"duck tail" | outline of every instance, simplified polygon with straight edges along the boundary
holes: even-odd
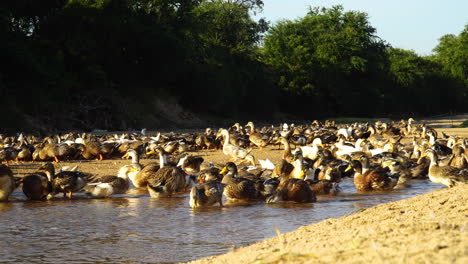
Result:
[[[14,179],[15,181],[15,188],[18,188],[23,182],[23,177],[16,177],[15,175]]]
[[[159,193],[163,193],[164,191],[164,187],[165,187],[164,185],[160,185],[154,186],[148,184],[148,187],[152,189],[154,191]]]

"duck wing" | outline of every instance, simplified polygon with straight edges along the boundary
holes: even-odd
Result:
[[[259,192],[255,186],[255,182],[252,181],[244,178],[234,178],[231,182],[224,187],[224,194],[227,198],[232,199],[238,199],[242,200],[257,199],[259,198]]]
[[[393,189],[396,185],[398,181],[398,178],[394,178],[392,177],[388,168],[377,167],[376,169],[369,171],[370,172],[366,175],[367,180],[370,184],[371,188],[374,190],[389,190]]]
[[[282,201],[293,201],[303,203],[315,202],[317,198],[309,186],[304,180],[298,179],[289,179],[284,182],[278,186],[278,189],[282,195]]]
[[[181,168],[173,166],[168,166],[160,169],[155,173],[154,177],[148,178],[148,186],[153,188],[157,192],[165,192],[169,194],[182,191],[185,188],[186,178],[185,179],[186,174]]]

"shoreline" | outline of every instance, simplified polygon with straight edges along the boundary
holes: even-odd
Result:
[[[189,262],[202,264],[215,263],[327,263],[335,262],[344,263],[363,263],[367,262],[380,263],[468,263],[468,187],[468,183],[450,189],[446,188],[410,198],[375,206],[350,215],[325,220],[318,223],[300,227],[294,231],[261,241],[246,247],[237,249],[222,255],[213,256]]]

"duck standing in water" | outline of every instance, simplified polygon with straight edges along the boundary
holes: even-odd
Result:
[[[398,182],[398,178],[392,177],[395,174],[391,174],[389,169],[379,166],[375,168],[369,168],[369,160],[367,156],[363,155],[360,160],[353,160],[345,171],[354,170],[354,184],[356,188],[359,192],[380,191],[386,191],[394,189]]]
[[[315,194],[309,184],[304,180],[305,176],[305,172],[302,163],[302,151],[296,151],[293,159],[295,163],[293,171],[289,173],[282,172],[279,176],[279,183],[275,191],[271,195],[266,198],[266,203],[274,203],[284,201],[291,201],[299,203],[309,203],[316,202],[317,199]]]
[[[52,187],[52,191],[49,195],[49,197],[53,197],[58,193],[63,193],[63,196],[72,199],[73,193],[82,190],[86,185],[88,181],[88,176],[83,173],[79,171],[69,170],[65,170],[60,172],[53,176]]]
[[[244,178],[238,177],[238,173],[237,166],[232,162],[228,162],[225,167],[221,170],[220,174],[225,174],[222,179],[222,183],[225,185],[223,193],[228,199],[237,200],[252,200],[260,198],[260,193],[256,187],[254,181]]]
[[[212,180],[211,180],[192,187],[190,194],[190,199],[189,203],[191,208],[198,208],[211,206],[215,204],[215,203],[219,203],[219,207],[223,207],[222,198],[224,186],[222,183]]]
[[[443,184],[450,188],[458,184],[468,183],[468,170],[462,170],[455,167],[449,166],[440,166],[438,162],[438,157],[436,151],[432,149],[427,149],[424,155],[429,157],[431,161],[429,168],[429,172],[428,174],[429,178],[432,182],[437,183]]]
[[[26,176],[22,180],[22,185],[23,183],[22,189],[24,194],[31,200],[45,200],[52,191],[52,185],[53,177],[55,173],[55,169],[52,163],[49,162],[44,164],[39,168],[37,172]]]
[[[13,174],[11,170],[8,166],[4,165],[0,165],[0,202],[7,201],[10,195],[14,190],[16,188],[15,184],[15,180]]]
[[[151,176],[147,178],[147,188],[149,193],[152,198],[167,197],[171,197],[173,193],[181,192],[185,190],[191,186],[192,180],[180,167],[173,165],[168,164],[165,150],[160,147],[154,149],[159,153],[160,161],[160,168],[156,171]]]
[[[117,176],[109,175],[111,176],[102,176],[98,178],[93,182],[87,184],[84,189],[90,195],[95,198],[106,198],[114,194],[123,194],[127,192],[129,188],[129,173],[137,173],[137,169],[130,165],[123,165],[119,170]]]
[[[284,201],[291,201],[299,203],[309,203],[316,202],[317,198],[307,182],[301,179],[291,178],[290,179],[288,175],[284,175],[280,177],[280,182],[277,188],[273,194],[266,199],[266,203],[274,203]]]

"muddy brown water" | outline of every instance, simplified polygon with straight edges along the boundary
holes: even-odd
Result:
[[[318,202],[313,204],[266,204],[262,202],[246,203],[238,203],[226,202],[225,207],[193,210],[189,206],[188,194],[162,199],[153,199],[144,191],[133,190],[126,194],[107,199],[91,199],[82,194],[77,194],[72,201],[60,198],[50,201],[27,201],[20,189],[14,191],[10,202],[0,203],[0,263],[155,263],[182,262],[223,253],[276,235],[275,226],[283,233],[332,217],[338,217],[379,204],[407,198],[444,187],[425,180],[414,181],[409,188],[384,193],[364,194],[357,194],[351,179],[346,179],[340,184],[343,192],[337,196],[319,196]]]

